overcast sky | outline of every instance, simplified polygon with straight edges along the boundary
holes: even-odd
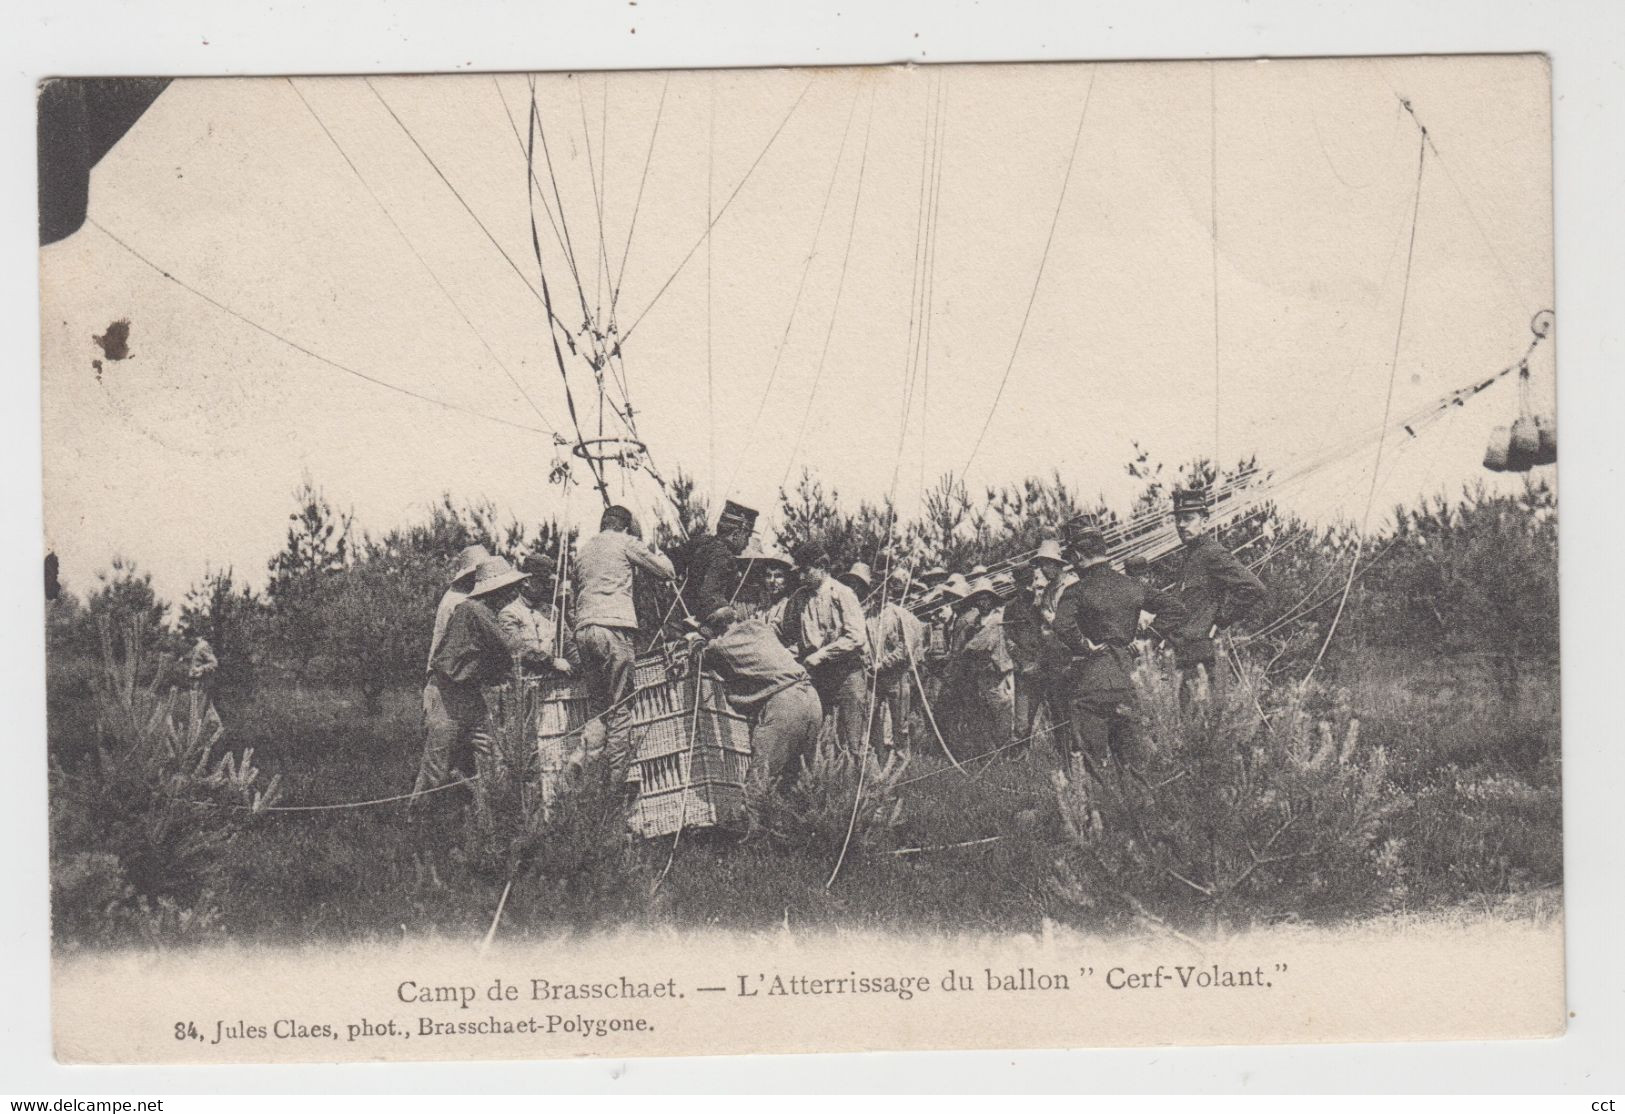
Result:
[[[964,469],[973,489],[1051,470],[1116,502],[1132,491],[1122,469],[1136,441],[1169,464],[1213,450],[1283,467],[1381,418],[1394,354],[1417,181],[1419,133],[1397,98],[1407,97],[1438,147],[1425,161],[1392,407],[1397,416],[1514,360],[1528,345],[1530,315],[1552,303],[1549,77],[1540,58],[1087,65],[541,76],[536,94],[586,302],[606,309],[617,272],[628,392],[656,461],[770,513],[780,481],[807,465],[850,500],[895,491],[905,512],[917,505],[921,481]],[[519,516],[596,519],[596,496],[578,488],[565,506],[546,476],[558,450],[548,435],[487,419],[574,433],[537,296],[520,141],[531,97],[523,75],[439,77],[175,82],[93,173],[90,217],[154,264],[263,328],[358,373],[465,409],[439,407],[354,377],[258,330],[163,277],[92,225],[42,252],[46,529],[70,587],[85,588],[116,552],[135,558],[174,599],[211,564],[260,580],[304,473],[372,530],[420,516],[442,491],[491,499]],[[1387,505],[1478,478],[1485,436],[1517,413],[1510,379],[1414,442],[1389,441],[1376,503]],[[928,349],[905,418],[924,143],[940,83],[942,151]],[[1374,445],[1295,494],[1316,518],[1363,514]],[[537,210],[554,312],[573,328],[582,320],[576,284],[545,214]],[[599,408],[590,372],[575,358],[569,370],[583,428],[597,433]],[[110,362],[91,338],[119,318],[130,320],[130,359]],[[1550,405],[1555,345],[1534,361],[1537,403]],[[623,498],[647,512],[655,496],[646,476],[630,477]],[[705,243],[706,214],[728,206]]]

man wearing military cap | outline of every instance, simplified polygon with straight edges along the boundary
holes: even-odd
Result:
[[[1208,498],[1204,490],[1176,490],[1173,499],[1175,528],[1184,547],[1184,557],[1174,588],[1185,611],[1181,622],[1159,624],[1174,644],[1176,661],[1188,683],[1193,680],[1201,666],[1211,686],[1220,686],[1226,671],[1216,668],[1217,635],[1234,622],[1245,617],[1262,603],[1267,591],[1261,580],[1219,543],[1210,527]]]
[[[681,594],[689,615],[698,621],[719,608],[733,604],[739,580],[736,557],[746,548],[754,529],[757,511],[728,500],[717,521],[715,534],[697,536],[691,544]]]
[[[1070,760],[1096,777],[1102,777],[1108,760],[1128,761],[1137,699],[1131,680],[1132,646],[1143,610],[1175,626],[1185,619],[1181,601],[1170,594],[1159,592],[1111,568],[1106,539],[1099,529],[1087,528],[1076,533],[1072,543],[1078,564],[1078,580],[1062,596],[1053,626],[1055,638],[1070,652]]]

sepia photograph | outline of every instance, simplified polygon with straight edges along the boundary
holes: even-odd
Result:
[[[1551,69],[1540,54],[408,75],[50,79],[37,89],[50,907],[54,1050],[63,1063],[409,1060],[1557,1037],[1566,1024]]]

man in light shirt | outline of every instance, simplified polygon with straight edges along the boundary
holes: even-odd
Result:
[[[829,556],[820,544],[805,541],[792,553],[801,572],[801,586],[788,599],[775,632],[807,670],[820,697],[826,718],[833,717],[840,746],[855,753],[863,747],[867,723],[867,633],[862,606],[853,590],[829,575]]]
[[[545,658],[548,662],[548,675],[570,675],[573,671],[573,662],[578,653],[573,635],[567,628],[561,631],[563,617],[552,601],[556,588],[556,570],[552,561],[541,554],[532,554],[523,561],[519,569],[527,576],[520,584],[518,595],[498,613],[498,624],[528,650]]]
[[[600,532],[581,546],[572,570],[575,589],[575,637],[590,693],[593,715],[602,719],[607,732],[605,746],[606,774],[612,789],[625,784],[631,763],[630,700],[635,684],[634,663],[638,626],[633,587],[635,570],[641,569],[668,582],[675,577],[671,560],[634,537],[635,521],[628,508],[610,505],[601,515]]]

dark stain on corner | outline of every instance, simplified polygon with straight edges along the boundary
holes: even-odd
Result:
[[[130,358],[131,354],[128,344],[130,328],[130,322],[126,317],[110,323],[104,334],[91,337],[109,361],[120,361]],[[96,369],[99,375],[102,369],[100,361],[93,361],[93,365]]]

